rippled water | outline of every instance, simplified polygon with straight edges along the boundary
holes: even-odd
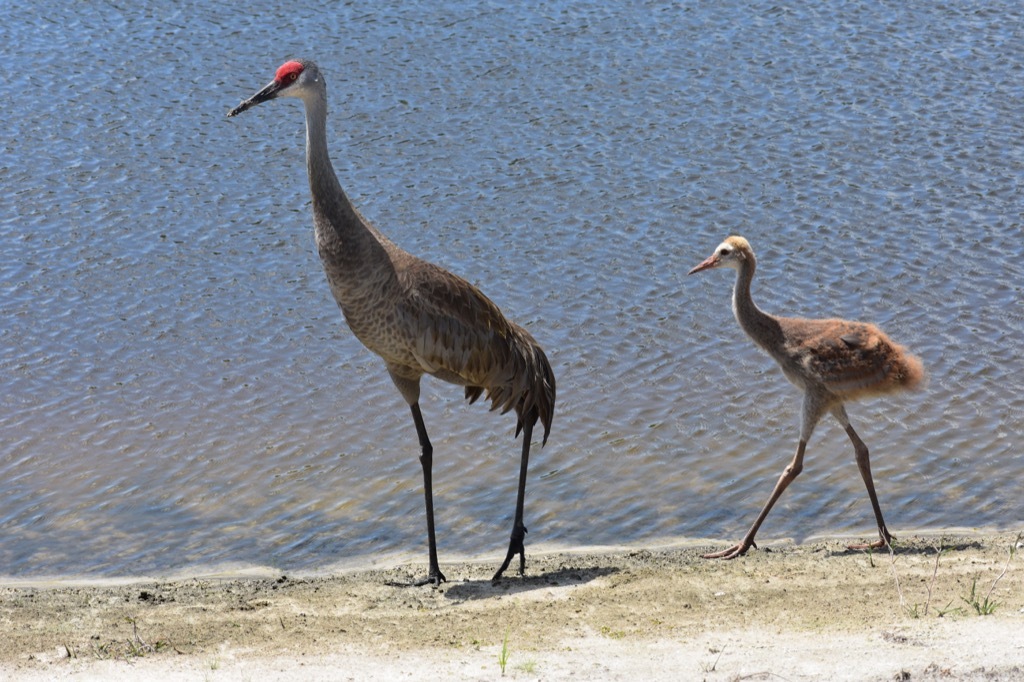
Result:
[[[426,562],[421,484],[412,419],[379,362],[349,334],[330,297],[313,246],[299,102],[272,102],[230,121],[224,112],[267,82],[280,61],[297,54],[318,59],[329,80],[331,150],[341,181],[362,211],[399,244],[472,280],[545,346],[559,380],[559,400],[551,439],[532,457],[526,516],[530,547],[652,542],[675,538],[734,539],[746,529],[795,447],[800,396],[740,332],[729,311],[731,272],[684,276],[730,232],[747,235],[761,259],[754,297],[769,312],[874,320],[922,357],[932,377],[924,393],[851,405],[850,416],[872,450],[876,484],[891,530],[1022,524],[1024,349],[1022,186],[1024,178],[1024,15],[1018,3],[666,3],[548,3],[542,8],[487,2],[352,3],[332,9],[301,2],[238,5],[50,3],[7,7],[0,31],[5,60],[0,158],[0,288],[0,574],[110,576],[253,565],[304,571],[403,554]],[[518,453],[513,418],[463,404],[459,388],[426,379],[422,404],[435,449],[435,490],[441,558],[504,552],[514,506]],[[844,433],[823,421],[809,447],[806,468],[762,528],[761,539],[875,531],[871,512]]]

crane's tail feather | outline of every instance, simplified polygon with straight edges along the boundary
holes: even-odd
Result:
[[[905,348],[893,342],[879,330],[872,328],[873,335],[865,341],[860,340],[854,345],[844,337],[844,342],[849,346],[840,353],[829,355],[821,353],[808,357],[805,363],[809,369],[825,379],[830,391],[845,400],[850,400],[897,391],[919,389],[926,384],[927,374],[920,359]]]
[[[544,427],[543,444],[547,442],[552,422],[556,395],[556,384],[553,371],[547,358],[540,346],[527,335],[516,347],[506,380],[497,382],[491,387],[465,386],[465,397],[472,405],[486,390],[486,399],[490,401],[492,411],[497,410],[504,414],[514,409],[518,416],[515,434],[517,438],[527,422],[533,424],[540,420]]]
[[[898,381],[903,388],[910,390],[915,390],[923,388],[927,383],[927,373],[920,358],[909,353],[904,353],[901,358],[902,362],[898,370]]]

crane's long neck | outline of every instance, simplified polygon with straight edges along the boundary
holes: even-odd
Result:
[[[364,219],[348,198],[338,180],[329,156],[326,134],[326,91],[305,100],[306,122],[306,153],[307,169],[312,199],[317,243],[322,259],[327,251],[331,253],[332,265],[355,276],[355,271],[382,265],[389,260],[387,250],[398,250],[386,237]]]
[[[778,319],[760,310],[754,302],[751,295],[751,286],[756,267],[756,262],[752,254],[744,260],[738,270],[733,295],[732,305],[734,314],[741,327],[756,344],[771,352],[780,348],[784,341]]]
[[[324,218],[334,229],[342,239],[350,239],[353,232],[365,231],[367,227],[365,222],[355,209],[340,185],[329,156],[326,135],[326,94],[309,98],[305,101],[306,121],[306,160],[314,213],[317,219]]]

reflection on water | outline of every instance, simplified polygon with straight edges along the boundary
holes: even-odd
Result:
[[[236,121],[223,116],[293,54],[315,57],[329,78],[331,150],[343,184],[361,209],[400,245],[468,277],[544,344],[559,379],[559,401],[550,443],[532,457],[526,514],[532,546],[648,542],[672,537],[733,538],[744,531],[796,446],[799,396],[741,333],[729,311],[730,276],[684,277],[728,233],[747,235],[761,259],[754,297],[768,312],[870,319],[923,357],[932,379],[924,393],[850,406],[851,418],[872,450],[876,484],[891,529],[1019,525],[1022,421],[1021,182],[1024,156],[1018,103],[1024,100],[1021,8],[1012,3],[882,8],[858,2],[832,3],[826,11],[764,3],[647,4],[642,11],[582,2],[520,8],[468,2],[381,9],[209,5],[185,11],[153,2],[140,9],[69,5],[10,9],[0,36],[13,49],[2,89],[9,113],[0,151],[0,235],[4,250],[0,375],[0,575],[115,575],[230,563],[312,569],[354,559],[425,549],[416,437],[408,412],[377,360],[343,326],[313,252],[299,103],[273,102]],[[514,506],[519,444],[513,441],[514,418],[463,405],[457,388],[427,380],[422,405],[435,448],[435,488],[441,556],[503,552]],[[823,422],[810,445],[804,474],[785,495],[761,532],[762,538],[874,531],[870,508],[842,430]]]

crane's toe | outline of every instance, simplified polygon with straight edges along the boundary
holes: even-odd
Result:
[[[702,555],[702,558],[709,559],[733,559],[743,555],[752,547],[756,548],[756,544],[752,542],[743,541],[727,549],[717,552]]]
[[[519,574],[522,577],[525,573],[525,550],[521,542],[516,546],[514,542],[510,547],[507,555],[501,566],[492,577],[492,582],[499,582],[504,572],[508,567],[513,557],[518,553],[520,557]]]
[[[871,543],[856,543],[847,545],[847,548],[851,550],[871,550],[891,547],[891,544],[896,538],[890,535],[888,539],[880,539]]]
[[[436,587],[447,581],[446,577],[441,572],[438,568],[432,568],[427,577],[412,583],[411,586],[418,586],[431,585]]]
[[[447,581],[446,577],[439,571],[432,571],[427,577],[409,582],[395,581],[386,581],[385,584],[391,587],[409,588],[410,587],[419,587],[427,585],[438,587],[443,583]]]
[[[514,529],[510,541],[508,552],[504,561],[492,578],[492,582],[498,582],[510,564],[513,556],[520,555],[519,576],[525,575],[525,549],[523,541],[527,531],[525,527]]]

